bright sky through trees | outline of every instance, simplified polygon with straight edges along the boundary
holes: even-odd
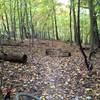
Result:
[[[57,1],[65,5],[69,3],[69,0],[59,0]]]
[[[69,4],[69,0],[59,0],[57,1],[65,5]],[[87,9],[85,9],[81,8],[81,13],[84,13],[89,14],[89,10]]]

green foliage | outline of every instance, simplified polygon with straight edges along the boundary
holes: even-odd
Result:
[[[9,22],[10,31],[11,29],[11,15],[13,20],[14,19],[14,13],[16,17],[15,19],[16,21],[16,34],[20,35],[18,34],[20,33],[19,26],[19,22],[21,19],[20,17],[20,20],[18,16],[17,1],[19,2],[18,7],[19,5],[19,15],[21,18],[21,11],[22,13],[22,17],[25,18],[27,17],[28,16],[29,29],[28,29],[31,33],[31,26],[30,28],[31,23],[30,8],[32,12],[32,22],[37,35],[42,36],[44,36],[44,33],[49,34],[51,38],[55,37],[55,28],[54,31],[54,35],[53,32],[53,26],[54,18],[52,18],[53,14],[53,6],[55,6],[56,10],[57,22],[60,39],[65,40],[69,40],[70,36],[70,27],[69,29],[70,24],[69,11],[73,4],[75,6],[76,16],[77,14],[77,0],[69,0],[71,1],[71,5],[69,5],[69,3],[66,5],[65,5],[61,3],[57,1],[59,0],[52,0],[55,2],[53,3],[49,0],[16,0],[0,0],[0,22],[2,23],[2,16],[4,16],[4,22],[6,25],[5,12],[6,11],[8,16]],[[87,12],[80,11],[82,12],[81,15],[81,35],[84,42],[85,42],[88,34],[89,37],[89,21],[90,23],[89,17],[89,13],[87,13],[88,10],[85,11]],[[98,21],[98,26],[100,22],[100,20],[99,22],[100,12],[100,8],[99,3],[100,5],[100,0],[94,0],[95,8],[95,9],[97,13]],[[81,10],[83,9],[83,10],[87,9],[88,5],[88,4],[87,0],[81,0]],[[73,31],[73,16],[72,14],[72,33]],[[24,23],[26,27],[27,20],[25,19],[24,19]],[[25,8],[25,1],[27,4],[27,8]],[[25,14],[25,9],[27,9],[27,14]],[[3,25],[4,24],[0,24],[0,27],[3,27]],[[74,33],[71,34],[74,36]],[[15,10],[14,12],[14,8],[15,6]],[[12,20],[12,22],[13,24],[14,22]],[[46,35],[47,37],[49,36],[47,35]],[[21,4],[22,2],[22,6]],[[31,5],[31,9],[30,7]],[[7,29],[7,26],[6,27]]]

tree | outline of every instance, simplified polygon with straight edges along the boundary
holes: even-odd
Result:
[[[73,13],[74,25],[74,40],[77,44],[78,43],[78,39],[77,28],[77,23],[75,10],[75,0],[72,0],[72,5]]]
[[[55,25],[56,37],[57,40],[59,40],[58,31],[57,20],[56,13],[56,9],[55,5],[54,0],[52,0],[53,8],[52,7],[54,19]]]
[[[10,15],[10,21],[11,31],[10,34],[11,32],[11,36],[12,34],[15,41],[16,41],[16,0],[15,1],[15,2],[12,2],[12,0],[10,0],[9,4],[10,2],[9,7],[10,5],[10,13],[9,17]]]
[[[7,11],[5,9],[5,11],[4,14],[5,12],[6,22],[7,28],[8,40],[11,40],[11,36],[10,29],[9,21]]]
[[[78,38],[78,42],[80,49],[81,52],[84,58],[84,61],[89,72],[92,71],[93,67],[91,63],[89,61],[85,53],[81,44],[80,33],[80,0],[78,0],[78,14],[77,18],[78,16],[77,20],[78,18],[77,25],[77,30]]]
[[[97,23],[97,19],[94,5],[94,0],[88,0],[89,9],[90,15],[90,26],[91,36],[91,40],[90,38],[91,42],[90,41],[91,44],[91,51],[93,51],[97,48],[99,47],[99,33]]]
[[[70,14],[69,12],[70,20],[70,42],[72,42],[72,0],[70,0]]]
[[[31,33],[32,37],[32,42],[33,44],[33,39],[35,35],[34,24],[33,26],[33,21],[32,16],[33,18],[32,11],[32,7],[31,2],[29,2],[30,8],[29,6],[30,10],[30,21],[31,31],[32,35]]]

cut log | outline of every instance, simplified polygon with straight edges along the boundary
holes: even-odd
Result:
[[[45,51],[46,55],[50,55],[52,57],[70,57],[71,55],[71,53],[65,50],[59,49],[53,49],[49,48],[51,49],[46,49],[46,53]]]
[[[12,62],[21,63],[26,63],[27,61],[27,55],[25,53],[24,55],[12,54],[8,53],[10,54],[0,53],[0,60],[8,61]]]

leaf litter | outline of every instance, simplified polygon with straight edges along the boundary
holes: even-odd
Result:
[[[15,48],[9,47],[4,47],[4,50],[7,51],[17,52],[24,53],[28,55],[28,60],[27,64],[21,64],[6,62],[4,62],[4,66],[0,63],[1,68],[3,66],[3,74],[2,72],[3,85],[2,87],[4,95],[6,91],[6,88],[10,85],[14,86],[13,87],[12,95],[13,95],[18,92],[24,92],[33,93],[41,98],[41,100],[87,100],[100,100],[100,77],[99,79],[100,73],[100,59],[97,59],[93,61],[94,68],[96,73],[91,77],[88,76],[87,70],[82,56],[77,46],[76,45],[72,46],[68,44],[62,46],[63,42],[59,47],[62,49],[64,49],[69,50],[72,54],[72,56],[70,57],[53,57],[47,56],[45,55],[45,51],[47,48],[51,48],[47,45],[45,46],[40,44],[31,46],[26,46],[20,47],[20,46]],[[57,49],[56,45],[53,47]],[[54,41],[54,43],[53,46],[55,43]]]

